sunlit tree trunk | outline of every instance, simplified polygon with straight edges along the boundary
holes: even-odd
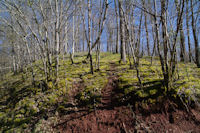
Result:
[[[181,43],[180,44],[180,61],[183,61],[184,63],[185,59],[185,38],[183,28],[183,19],[181,16],[180,25],[180,39]],[[180,6],[180,2],[177,0],[175,0],[176,7],[177,13],[178,11],[178,16],[180,16],[181,9]]]
[[[145,21],[145,25],[146,37],[147,51],[148,56],[150,56],[150,52],[149,39],[149,35],[147,21],[147,14],[148,13],[144,12]],[[145,0],[143,0],[143,5],[145,10],[146,9],[145,5],[146,6],[145,4]]]
[[[75,14],[74,12],[73,15],[72,20],[73,18],[72,23],[72,51],[71,55],[72,63],[74,58],[75,44]],[[74,6],[74,11],[75,13],[75,4]]]
[[[189,0],[186,0],[186,20],[187,34],[188,44],[189,58],[189,62],[193,61],[192,60],[191,46],[190,37],[190,33],[189,20],[189,13],[188,8],[189,10],[188,3]]]
[[[56,82],[58,80],[58,76],[59,64],[59,17],[58,4],[58,0],[55,0],[55,7],[56,15],[55,30],[55,41],[56,45],[55,43],[56,47]]]
[[[116,22],[116,29],[117,27],[116,31],[117,29],[116,34],[116,51],[114,52],[119,53],[119,26],[118,15],[117,4],[116,0],[114,0],[115,6]]]
[[[91,52],[91,0],[88,0],[88,47],[89,51],[88,55],[89,53],[90,63],[90,72],[93,74],[94,73],[93,68],[93,62]]]
[[[195,62],[198,68],[200,68],[200,59],[199,61],[200,56],[199,58],[199,53],[200,53],[198,49],[199,49],[198,44],[198,39],[196,29],[195,21],[193,7],[193,0],[190,0],[191,11],[192,15],[191,13],[192,21],[192,23],[191,21],[192,25],[192,28],[194,41],[195,47]]]
[[[121,47],[120,45],[121,49],[121,52],[120,50],[121,54],[121,62],[122,60],[125,64],[126,62],[126,55],[125,40],[125,35],[124,37],[125,33],[124,28],[123,18],[121,17],[123,17],[122,8],[121,2],[123,1],[119,0],[118,1],[119,10],[120,24],[120,35]]]

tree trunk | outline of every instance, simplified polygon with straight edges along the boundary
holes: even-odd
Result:
[[[188,0],[186,0],[186,20],[187,34],[188,43],[189,57],[189,62],[193,61],[192,60],[191,46],[190,37],[190,33],[189,20],[189,14],[188,7],[189,9],[188,4]]]
[[[68,30],[67,32],[68,28],[68,24],[66,20],[65,27],[65,35],[64,42],[64,46],[63,53],[64,51],[63,55],[65,55],[67,53],[68,43]]]
[[[120,23],[120,31],[121,45],[121,52],[120,50],[121,54],[121,62],[122,60],[125,64],[126,62],[126,58],[125,43],[125,39],[124,41],[125,36],[124,38],[125,33],[124,29],[124,25],[122,17],[123,17],[122,12],[121,0],[118,0],[119,11]]]
[[[195,62],[198,68],[200,68],[200,62],[199,58],[200,58],[199,56],[198,39],[196,31],[196,27],[195,22],[193,10],[193,1],[191,0],[190,2],[192,17],[192,27],[193,35],[195,46]]]
[[[93,62],[91,52],[91,0],[88,0],[88,43],[89,53],[88,53],[90,60],[90,72],[93,74],[94,73],[93,68]]]
[[[145,22],[146,36],[147,46],[147,50],[148,56],[150,56],[150,52],[149,39],[148,29],[147,24],[147,16],[145,12]]]
[[[97,63],[96,68],[99,72],[100,68],[100,41],[99,41],[97,46],[96,55],[96,65]]]
[[[84,53],[85,49],[85,34],[82,34],[82,50]],[[84,32],[84,25],[83,27],[83,31],[81,32]]]
[[[58,81],[58,77],[59,63],[59,19],[58,4],[58,0],[55,0],[55,5],[56,15],[55,30],[55,41],[56,45],[55,43],[56,47],[56,83]]]
[[[146,38],[147,48],[147,52],[148,56],[150,56],[150,52],[149,39],[148,29],[147,22],[147,14],[148,13],[144,12],[145,18],[145,24]],[[143,0],[143,4],[145,11],[146,9],[145,4],[145,0]]]
[[[165,73],[164,63],[163,58],[161,54],[160,47],[160,43],[159,28],[157,18],[157,5],[156,0],[154,0],[154,6],[155,12],[154,21],[155,25],[156,39],[157,49],[160,61],[161,65],[161,67],[164,78],[164,81],[166,81],[165,77],[166,78],[164,75]]]
[[[115,6],[116,22],[117,31],[116,36],[116,51],[114,52],[119,53],[119,25],[118,16],[117,5],[116,0],[114,0]]]
[[[72,31],[72,35],[73,33],[72,38],[72,49],[71,60],[75,59],[74,58],[74,54],[75,44],[75,15],[73,12],[73,16],[72,20],[73,18],[72,22],[73,20],[72,24],[73,22]],[[74,6],[74,13],[75,11],[75,4]],[[72,60],[72,62],[73,62],[73,61]]]
[[[133,47],[133,40],[130,35],[131,32],[130,31],[131,27],[130,29],[128,22],[125,18],[125,16],[123,20],[124,24],[124,28],[126,29],[127,37],[128,40],[130,44],[130,48],[134,63],[134,64],[136,71],[137,76],[139,84],[141,89],[143,88],[143,85],[140,77],[140,73],[138,68],[139,64],[137,64],[137,62],[134,48]]]
[[[140,42],[141,28],[142,22],[143,12],[141,11],[140,19],[139,28],[137,40],[136,45],[136,54],[137,60],[137,64],[139,64],[140,52],[140,43],[142,42]]]
[[[163,0],[161,2],[161,16],[162,30],[162,34],[164,49],[163,53],[164,51],[164,63],[165,69],[164,78],[164,82],[167,89],[167,92],[170,90],[169,81],[168,61],[168,44],[167,33],[167,29],[166,18],[165,20],[166,16],[165,10],[166,6],[166,3],[165,2],[167,1]]]
[[[185,60],[185,40],[183,28],[183,19],[181,16],[180,25],[180,41],[181,39],[180,48],[180,61],[184,62]],[[180,3],[177,1],[179,0],[175,0],[176,7],[177,13],[178,11],[178,16],[182,15],[180,14],[181,12]]]
[[[184,62],[185,60],[185,38],[183,28],[183,22],[181,22],[180,26],[180,30],[181,44],[180,46],[181,50],[180,57],[180,61]],[[183,21],[183,20],[182,19],[182,21]]]

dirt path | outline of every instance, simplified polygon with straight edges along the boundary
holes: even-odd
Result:
[[[100,133],[127,132],[125,131],[132,130],[133,132],[134,122],[134,121],[132,117],[130,117],[132,114],[129,108],[125,106],[116,107],[114,106],[112,97],[115,95],[113,90],[116,89],[117,85],[116,86],[116,81],[118,78],[115,73],[116,72],[114,63],[110,63],[110,70],[108,71],[109,79],[108,77],[108,82],[102,90],[102,98],[101,102],[94,111],[89,113],[88,109],[87,108],[83,108],[79,109],[75,112],[68,115],[64,118],[62,118],[66,120],[64,121],[59,124],[60,130],[62,132],[68,133],[75,132],[79,132],[84,133],[82,132]]]
[[[123,132],[121,133],[136,132],[155,132],[159,133],[164,132],[193,132],[197,133],[200,132],[200,123],[199,125],[200,118],[200,114],[194,110],[193,114],[195,114],[195,116],[198,120],[197,122],[193,120],[183,111],[178,110],[178,109],[171,113],[173,117],[173,122],[170,122],[169,114],[159,113],[149,113],[149,115],[142,115],[141,112],[136,111],[132,112],[130,108],[126,105],[121,105],[114,99],[117,94],[116,90],[117,88],[117,82],[118,78],[116,72],[117,72],[116,67],[114,63],[110,63],[110,69],[108,72],[108,82],[102,90],[101,94],[102,96],[101,103],[98,104],[95,110],[91,111],[88,107],[83,107],[71,108],[72,111],[63,116],[62,117],[58,125],[57,124],[57,128],[60,132],[67,133],[116,133]],[[77,87],[81,87],[84,85],[80,85]]]
[[[117,87],[116,82],[118,78],[116,75],[115,65],[114,63],[110,63],[110,69],[108,73],[109,77],[108,79],[108,83],[106,85],[102,90],[102,99],[101,101],[102,105],[100,105],[100,107],[105,108],[112,109],[113,107],[113,103],[112,105],[113,100],[112,100],[114,93],[113,95],[114,91],[113,90]]]

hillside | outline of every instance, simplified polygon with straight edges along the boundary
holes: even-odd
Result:
[[[200,102],[200,69],[193,64],[178,63],[179,72],[177,73],[178,79],[175,83],[173,88],[168,96],[164,87],[160,64],[157,58],[153,58],[152,66],[150,57],[143,57],[140,61],[139,70],[143,86],[144,87],[140,88],[135,69],[130,69],[129,62],[126,64],[119,64],[119,54],[101,53],[100,71],[95,71],[93,75],[89,73],[89,63],[83,61],[87,56],[83,54],[79,54],[75,56],[75,63],[71,64],[69,57],[66,56],[64,61],[60,59],[59,80],[57,85],[50,81],[46,84],[42,76],[42,71],[37,68],[36,87],[31,86],[30,71],[28,66],[25,71],[15,75],[8,73],[0,83],[0,130],[3,132],[77,132],[131,132],[135,131],[150,132],[189,132],[200,132],[200,114],[198,106],[198,102]],[[42,65],[39,60],[35,65]]]

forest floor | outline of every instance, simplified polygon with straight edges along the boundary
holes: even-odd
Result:
[[[111,63],[108,80],[108,82],[104,87],[101,92],[102,96],[101,102],[98,104],[93,106],[96,106],[94,110],[90,112],[89,113],[89,109],[85,109],[84,107],[80,108],[79,108],[73,113],[69,114],[64,117],[60,118],[62,122],[58,125],[60,130],[67,133],[74,132],[89,132],[96,133],[117,132],[124,132],[127,130],[132,130],[133,132],[134,126],[134,120],[132,116],[132,112],[131,112],[129,107],[127,106],[118,106],[118,104],[114,101],[115,89],[117,87],[116,84],[118,78],[116,74],[114,73],[116,72],[114,63]]]
[[[144,132],[154,132],[158,133],[165,132],[179,133],[186,132],[191,132],[200,133],[200,115],[199,110],[192,109],[190,113],[189,113],[184,110],[175,109],[171,110],[167,110],[167,112],[158,111],[153,113],[151,109],[144,111],[146,112],[135,110],[134,112],[131,104],[126,102],[120,103],[115,99],[118,94],[117,87],[118,89],[118,80],[119,76],[115,74],[117,73],[116,66],[114,62],[110,62],[110,69],[108,73],[109,76],[107,84],[104,87],[101,92],[102,98],[99,104],[95,105],[94,110],[90,111],[90,109],[85,107],[79,107],[79,105],[75,105],[75,110],[70,113],[60,117],[60,122],[53,128],[57,128],[60,132],[69,133],[75,132],[108,133],[115,133],[119,132],[123,133]],[[168,102],[162,103],[166,106],[170,106],[170,101],[166,101]],[[82,86],[81,83],[77,86]],[[74,94],[77,92],[73,92]]]
[[[65,133],[78,132],[84,133],[89,132],[94,133],[98,132],[105,133],[122,132],[126,133],[139,132],[151,132],[155,133],[170,132],[182,133],[183,132],[189,132],[200,133],[200,109],[194,102],[200,103],[200,69],[191,63],[185,64],[180,62],[178,65],[179,70],[174,84],[174,88],[170,91],[170,97],[166,95],[166,91],[163,85],[162,73],[159,61],[157,57],[153,58],[152,63],[150,57],[144,57],[140,59],[139,71],[143,86],[141,89],[139,85],[135,68],[130,68],[130,64],[129,60],[126,64],[119,63],[120,54],[101,53],[100,71],[95,71],[93,75],[89,73],[89,63],[83,61],[87,55],[82,54],[75,56],[75,63],[71,64],[70,58],[66,56],[65,60],[60,60],[59,77],[57,88],[52,81],[45,83],[43,71],[37,68],[42,64],[41,60],[35,63],[36,80],[36,87],[31,86],[31,73],[29,67],[15,75],[12,72],[5,75],[0,82],[0,132],[50,132],[61,132]],[[95,54],[92,58],[95,59]],[[94,67],[96,63],[94,60]]]

